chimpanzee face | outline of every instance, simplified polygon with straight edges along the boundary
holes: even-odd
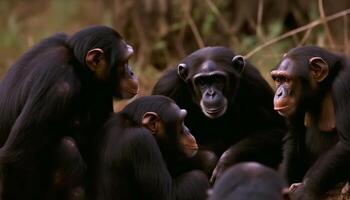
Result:
[[[178,141],[179,149],[185,156],[190,157],[194,156],[197,153],[198,149],[198,145],[197,145],[195,137],[190,133],[190,131],[184,123],[185,118],[187,114],[187,111],[183,109],[180,109],[176,104],[172,104],[173,114],[177,116],[177,120],[172,123],[175,123],[175,129]]]
[[[119,53],[120,57],[117,63],[113,64],[112,60],[116,58],[109,58],[103,50],[99,48],[95,48],[90,50],[87,54],[86,59],[86,63],[89,68],[93,71],[97,80],[101,82],[104,82],[112,86],[112,91],[114,96],[124,99],[125,98],[130,98],[138,93],[138,82],[136,77],[130,67],[129,62],[130,57],[132,56],[134,52],[132,47],[124,42],[123,40],[119,40],[118,46],[114,47]],[[112,57],[112,55],[108,56]]]
[[[317,95],[319,82],[321,82],[327,77],[328,73],[328,65],[322,58],[318,57],[310,57],[307,61],[303,62],[297,62],[291,58],[287,54],[282,60],[276,70],[271,71],[271,76],[275,83],[276,89],[274,100],[274,109],[281,115],[288,118],[295,113],[296,109],[301,107],[303,105],[308,101],[312,101],[311,98]]]
[[[228,84],[228,77],[227,73],[223,70],[217,67],[213,61],[210,60],[203,63],[199,68],[197,72],[193,77],[191,81],[194,89],[196,98],[199,103],[203,113],[210,118],[216,118],[222,116],[226,112],[227,108],[227,99],[224,93],[227,88]]]
[[[123,60],[119,63],[118,62],[117,70],[117,74],[121,74],[120,82],[121,83],[117,84],[116,90],[119,91],[121,98],[130,98],[134,96],[138,93],[138,81],[131,68],[129,64],[129,60],[130,58],[134,53],[133,48],[129,45],[125,44],[125,52],[126,52]]]
[[[229,102],[237,88],[232,85],[237,85],[239,73],[244,69],[245,62],[242,56],[236,56],[228,50],[224,51],[225,55],[216,52],[223,50],[221,48],[215,49],[206,48],[197,52],[184,59],[185,62],[178,65],[178,75],[190,86],[192,95],[195,101],[200,107],[204,115],[210,118],[218,118],[225,114],[225,113],[228,108]],[[212,53],[211,57],[204,53],[206,51]]]
[[[279,67],[271,72],[272,79],[273,79],[275,84],[276,90],[274,98],[274,109],[281,115],[287,117],[294,113],[296,105],[296,100],[298,99],[296,96],[301,93],[296,93],[296,91],[301,91],[294,88],[299,84],[296,84],[295,76],[292,75],[294,74],[292,71],[293,62],[289,59],[285,59],[280,63]]]
[[[198,147],[196,140],[184,123],[184,120],[187,114],[187,111],[178,107],[175,103],[171,103],[168,107],[162,109],[166,110],[169,117],[161,117],[158,113],[154,112],[147,112],[143,115],[142,119],[142,123],[144,127],[148,128],[153,134],[157,141],[158,145],[168,149],[165,151],[169,151],[170,149],[174,150],[187,157],[192,157],[197,153]]]

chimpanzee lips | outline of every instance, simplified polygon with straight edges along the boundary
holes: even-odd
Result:
[[[137,93],[138,95],[138,90],[128,90],[124,92],[123,93],[123,98],[131,98],[135,96]]]
[[[227,102],[226,98],[225,98],[220,101],[213,102],[211,103],[207,103],[202,100],[200,101],[200,105],[201,109],[205,116],[212,119],[217,118],[221,116],[226,112],[227,108]]]
[[[211,109],[206,109],[206,112],[209,114],[214,114],[218,113],[224,109],[224,106],[222,107]]]
[[[210,118],[216,118],[222,116],[226,111],[226,107],[227,109],[226,105],[224,106],[223,106],[215,108],[203,108],[202,110],[205,115]]]
[[[138,89],[136,90],[128,90],[127,93],[135,95],[138,94]]]
[[[273,109],[280,113],[286,113],[284,112],[288,111],[289,106],[285,106],[281,107],[276,107]]]
[[[274,101],[274,110],[278,112],[281,116],[285,117],[289,118],[288,117],[294,113],[295,109],[295,98],[291,97],[287,98],[276,98],[275,96]]]
[[[275,105],[274,110],[276,110],[281,116],[286,117],[290,116],[293,112],[294,110],[294,106],[290,106],[276,107]]]
[[[196,145],[185,145],[185,148],[191,150],[197,150],[198,148],[198,146]]]
[[[195,156],[198,151],[198,146],[196,145],[190,145],[192,146],[188,145],[185,145],[185,149],[184,152],[187,157],[191,157]]]

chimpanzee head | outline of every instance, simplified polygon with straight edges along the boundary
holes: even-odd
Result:
[[[300,110],[306,111],[304,110],[311,107],[319,99],[323,98],[322,96],[328,89],[335,76],[334,74],[338,65],[339,58],[335,55],[328,52],[321,48],[314,46],[308,46],[304,47],[299,47],[292,49],[286,54],[284,56],[276,69],[271,72],[271,76],[275,83],[276,89],[274,100],[274,108],[283,116],[288,118]]]
[[[223,47],[207,47],[196,51],[183,59],[177,67],[179,76],[185,81],[191,91],[194,100],[201,109],[205,116],[212,118],[217,118],[225,114],[228,107],[229,103],[234,97],[238,89],[239,82],[239,78],[245,66],[245,59],[240,55],[235,55],[230,49]]]
[[[122,113],[136,123],[149,129],[154,136],[163,154],[182,155],[188,157],[192,157],[197,153],[198,147],[196,140],[184,123],[184,120],[187,114],[187,111],[179,108],[173,100],[167,97],[158,95],[139,97],[125,107],[121,112]]]
[[[238,199],[261,200],[290,200],[290,196],[287,183],[285,181],[276,171],[259,163],[255,162],[242,162],[232,166],[226,170],[220,179],[216,182],[211,190],[209,190],[209,200],[223,200]]]
[[[69,39],[68,43],[72,48],[76,59],[85,70],[87,69],[94,79],[110,88],[114,96],[120,98],[130,98],[138,93],[138,82],[128,62],[130,57],[132,56],[134,52],[132,47],[125,42],[118,32],[111,28],[103,26],[91,26],[76,33]]]

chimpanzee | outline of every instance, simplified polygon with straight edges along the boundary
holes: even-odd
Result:
[[[242,161],[255,161],[260,162],[270,167],[277,168],[282,159],[282,139],[287,129],[284,120],[273,108],[273,90],[257,69],[246,61],[242,56],[236,54],[228,48],[222,47],[207,47],[198,50],[183,59],[177,67],[168,71],[162,76],[153,89],[152,93],[168,96],[173,99],[182,108],[186,109],[188,113],[185,122],[193,132],[200,146],[200,150],[197,157],[193,160],[210,175],[214,167],[214,171],[211,178],[212,182],[229,166]],[[217,155],[221,157],[217,163]]]
[[[290,199],[289,194],[288,186],[285,180],[274,170],[261,164],[254,162],[243,162],[230,167],[226,170],[220,178],[214,185],[210,192],[209,200],[232,200],[236,199],[253,200],[286,200]]]
[[[276,91],[274,99],[274,107],[281,115],[285,116],[289,123],[289,131],[286,137],[286,143],[284,147],[284,151],[283,172],[290,184],[302,181],[299,185],[294,193],[297,199],[319,199],[326,192],[337,184],[350,178],[349,170],[350,164],[350,107],[349,103],[350,99],[350,63],[348,58],[328,51],[322,48],[315,46],[305,46],[291,49],[282,59],[275,70],[270,73],[276,85]]]
[[[92,26],[79,31],[71,36],[63,33],[56,34],[43,40],[33,47],[16,61],[2,81],[0,87],[0,146],[0,162],[2,173],[2,199],[42,199],[46,191],[50,190],[50,180],[54,172],[55,148],[64,136],[73,137],[87,167],[87,175],[93,168],[94,136],[113,110],[113,97],[122,98],[132,98],[138,91],[138,83],[128,64],[129,57],[134,53],[131,46],[127,44],[117,32],[111,28],[103,26]]]
[[[195,138],[190,134],[189,130],[184,124],[184,119],[187,113],[186,110],[181,110],[170,98],[158,95],[140,97],[128,104],[122,111],[113,115],[106,124],[102,132],[100,156],[100,164],[98,176],[98,195],[97,199],[105,200],[114,199],[152,199],[156,200],[161,199],[186,199],[190,200],[201,199],[206,199],[206,191],[209,187],[209,182],[207,176],[199,170],[195,170],[181,174],[178,168],[178,161],[185,157],[191,157],[197,152],[198,148]]]

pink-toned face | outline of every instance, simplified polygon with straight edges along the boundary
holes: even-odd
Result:
[[[180,122],[181,126],[180,131],[180,145],[183,150],[183,152],[187,157],[191,157],[195,155],[197,153],[198,149],[198,145],[197,145],[195,137],[190,133],[189,129],[185,126],[184,121],[185,118],[187,114],[187,111],[183,109],[181,109],[180,112],[180,117],[181,121]]]
[[[175,104],[171,104],[173,112],[177,117],[176,124],[176,128],[175,128],[178,140],[180,140],[178,142],[180,150],[181,151],[186,155],[184,156],[190,157],[194,156],[197,153],[198,149],[198,145],[197,145],[195,137],[191,134],[189,129],[186,126],[184,122],[186,115],[187,117],[187,112],[185,109],[181,109]]]
[[[281,63],[278,68],[279,69],[274,70],[271,72],[271,76],[274,81],[276,89],[275,95],[274,98],[274,109],[281,115],[288,118],[292,113],[293,115],[296,105],[296,98],[292,91],[294,86],[293,83],[294,82],[292,77],[291,76],[292,72],[290,70],[291,61],[290,59],[286,59],[281,62]]]

